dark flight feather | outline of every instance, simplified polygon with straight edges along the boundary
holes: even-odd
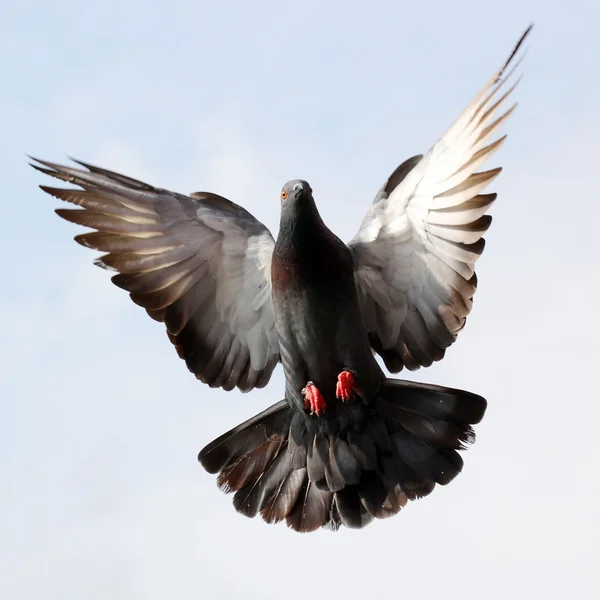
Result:
[[[485,399],[470,393],[444,387],[387,379],[374,400],[377,416],[367,419],[362,431],[351,429],[327,435],[311,427],[311,421],[295,411],[286,401],[282,401],[221,436],[200,452],[199,460],[210,473],[220,473],[216,481],[224,492],[235,492],[233,503],[236,510],[250,518],[258,514],[268,523],[284,521],[295,531],[307,532],[322,527],[335,530],[341,525],[353,528],[363,527],[375,519],[383,519],[398,513],[409,501],[428,495],[437,483],[445,485],[462,470],[462,459],[455,449],[463,449],[471,440],[469,422],[462,419],[466,415],[479,420]]]

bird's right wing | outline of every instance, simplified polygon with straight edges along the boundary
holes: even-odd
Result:
[[[490,141],[514,109],[514,105],[498,116],[516,83],[501,95],[499,93],[514,70],[504,78],[504,72],[515,56],[531,27],[525,33],[504,65],[473,100],[443,137],[426,154],[413,157],[398,167],[378,193],[350,246],[355,256],[355,274],[363,317],[373,349],[381,355],[390,371],[397,372],[404,366],[412,370],[441,359],[462,328],[471,309],[477,281],[474,266],[484,247],[483,235],[491,224],[491,217],[485,214],[497,195],[480,193],[500,172],[500,168],[476,172],[498,148],[506,136]]]
[[[67,220],[97,230],[75,237],[80,244],[108,253],[95,261],[99,266],[119,272],[112,279],[115,285],[128,291],[133,301],[144,308],[152,318],[165,323],[169,338],[196,377],[211,386],[231,390],[236,386],[243,391],[266,385],[279,359],[279,346],[274,324],[270,271],[274,240],[267,228],[243,208],[215,194],[199,193],[187,196],[160,189],[110,171],[82,163],[86,171],[38,160],[35,168],[53,177],[75,184],[83,189],[66,189],[41,186],[43,190],[55,197],[79,206],[84,210],[58,209],[57,214]]]

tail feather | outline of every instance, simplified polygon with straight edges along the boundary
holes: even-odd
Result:
[[[447,422],[436,418],[423,416],[395,407],[391,407],[389,422],[392,426],[397,423],[396,430],[405,430],[432,446],[438,448],[466,449],[468,445],[474,441],[474,434],[471,425]]]
[[[342,524],[349,528],[359,529],[364,527],[373,521],[374,515],[370,513],[361,501],[359,493],[356,488],[350,487],[344,489],[337,493],[335,498],[337,507],[340,515]]]
[[[407,504],[409,499],[407,494],[402,488],[399,483],[395,483],[386,487],[388,494],[387,498],[380,510],[382,510],[383,516],[377,518],[384,518],[392,516],[396,514]]]
[[[312,443],[308,446],[307,453],[307,466],[309,479],[318,487],[328,490],[327,486],[325,470],[329,454],[329,438],[321,432],[317,432],[314,436]]]
[[[308,477],[305,468],[290,471],[283,480],[282,484],[270,500],[266,502],[261,514],[266,522],[273,523],[279,522],[288,517],[298,502]]]
[[[234,497],[233,502],[235,509],[249,517],[254,517],[270,501],[272,502],[276,496],[280,493],[288,475],[292,472],[289,453],[284,451],[279,453],[264,472],[251,484],[237,491]],[[279,520],[285,517],[286,511],[284,515]]]
[[[387,379],[379,394],[390,406],[413,412],[419,415],[441,419],[452,423],[475,424],[479,423],[483,417],[487,406],[486,402],[481,396],[465,391],[430,384],[426,384],[395,379]]]
[[[348,444],[345,440],[340,437],[335,437],[330,439],[328,456],[325,465],[325,477],[327,485],[327,489],[333,492],[339,491],[350,485],[354,485],[359,483],[361,475],[361,469],[352,453]]]
[[[389,492],[386,488],[380,476],[372,471],[364,473],[360,486],[359,485],[357,491],[360,501],[367,511],[375,517],[380,519],[394,514],[398,512],[399,508],[395,508],[393,498],[389,498]]]
[[[290,428],[288,444],[290,454],[292,455],[292,469],[299,469],[307,467],[307,457],[309,445],[311,437],[308,433],[305,422],[304,424],[301,419],[292,419],[292,424]]]
[[[336,469],[340,474],[341,478],[345,485],[354,485],[359,484],[361,477],[361,468],[353,454],[347,441],[340,437],[336,437],[332,442],[330,446],[330,464],[334,464]]]
[[[462,468],[462,460],[454,449],[434,449],[426,443],[407,431],[393,433],[393,438],[397,452],[406,466],[414,474],[416,482],[422,479],[431,480],[444,486],[457,476]]]
[[[289,527],[299,532],[311,532],[323,526],[329,520],[333,501],[333,493],[320,489],[305,476],[299,500],[296,503],[294,507],[287,517],[286,522]]]
[[[429,494],[434,488],[435,484],[432,480],[425,478],[414,471],[407,463],[407,458],[401,455],[397,452],[392,453],[380,456],[380,468],[379,472],[387,487],[392,489],[398,484],[409,500],[413,500],[421,498]]]
[[[283,400],[219,437],[200,452],[199,460],[209,473],[218,473],[217,483],[224,492],[235,492],[233,501],[235,509],[250,518],[260,514],[268,524],[285,521],[290,528],[300,532],[313,531],[322,526],[336,531],[341,525],[361,529],[376,518],[383,519],[398,513],[409,501],[428,495],[437,484],[446,485],[462,471],[463,461],[458,452],[476,439],[471,425],[479,422],[485,413],[486,400],[472,393],[443,387],[390,379],[385,381],[381,389],[361,418],[344,430],[329,431],[317,430],[315,418],[295,411]]]
[[[265,442],[281,434],[287,436],[291,418],[287,401],[281,401],[217,438],[202,450],[202,464],[207,471],[212,474],[221,472],[247,454],[250,449],[254,450]]]
[[[225,491],[237,491],[242,489],[249,485],[253,485],[271,463],[272,459],[278,454],[284,444],[287,444],[287,438],[284,432],[265,440],[251,452],[247,453],[231,462],[222,470],[217,479],[218,485]]]
[[[351,450],[359,465],[363,470],[370,471],[377,469],[377,452],[375,444],[372,438],[364,432],[352,431],[347,431],[347,440]]]
[[[329,517],[328,519],[322,527],[329,530],[334,532],[338,530],[342,524],[341,517],[338,510],[336,502],[332,502]]]

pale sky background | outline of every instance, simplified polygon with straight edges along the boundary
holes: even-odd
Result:
[[[600,394],[598,390],[599,196],[600,81],[598,77],[600,8],[592,0],[469,2],[299,2],[113,1],[97,2],[3,0],[0,10],[0,152],[2,185],[0,391],[0,597],[13,600],[304,599],[308,598],[451,599],[597,598],[600,581]],[[49,180],[28,167],[25,153],[64,163],[67,154],[182,192],[213,190],[243,205],[277,232],[280,185],[295,177],[309,180],[326,223],[348,241],[380,185],[401,161],[430,147],[500,64],[530,21],[536,22],[516,97],[521,104],[506,128],[510,139],[488,164],[505,168],[489,190],[499,192],[485,254],[478,264],[479,289],[468,325],[443,362],[405,377],[472,390],[487,397],[490,406],[458,479],[395,516],[364,529],[303,535],[240,516],[196,461],[197,452],[216,436],[283,397],[280,368],[268,388],[246,395],[209,390],[190,375],[168,342],[162,326],[152,321],[91,262],[98,255],[71,241],[83,229],[60,220],[52,210],[61,205],[36,188]]]

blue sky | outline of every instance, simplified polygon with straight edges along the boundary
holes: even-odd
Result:
[[[0,118],[3,201],[0,374],[0,596],[13,599],[206,599],[339,597],[485,599],[590,597],[600,558],[598,408],[596,384],[600,255],[594,232],[600,216],[597,188],[600,84],[596,75],[600,44],[597,33],[598,9],[592,1],[511,1],[484,7],[481,2],[252,2],[171,1],[156,8],[145,2],[106,1],[92,5],[58,0],[52,4],[6,2],[0,9]],[[324,219],[343,239],[351,239],[378,187],[400,162],[432,145],[504,59],[530,21],[535,22],[517,96],[520,106],[506,127],[508,141],[489,163],[505,169],[489,190],[499,192],[486,250],[478,264],[479,288],[467,326],[442,363],[405,377],[473,390],[489,398],[489,408],[461,475],[450,485],[407,507],[400,515],[359,531],[321,532],[305,536],[238,515],[195,460],[198,450],[219,434],[281,398],[283,383],[280,369],[267,389],[246,395],[209,390],[188,373],[161,329],[91,262],[96,255],[71,241],[81,230],[53,215],[58,203],[36,188],[45,179],[27,166],[26,153],[61,162],[67,154],[182,192],[213,190],[245,206],[276,233],[281,184],[296,176],[310,181]]]

